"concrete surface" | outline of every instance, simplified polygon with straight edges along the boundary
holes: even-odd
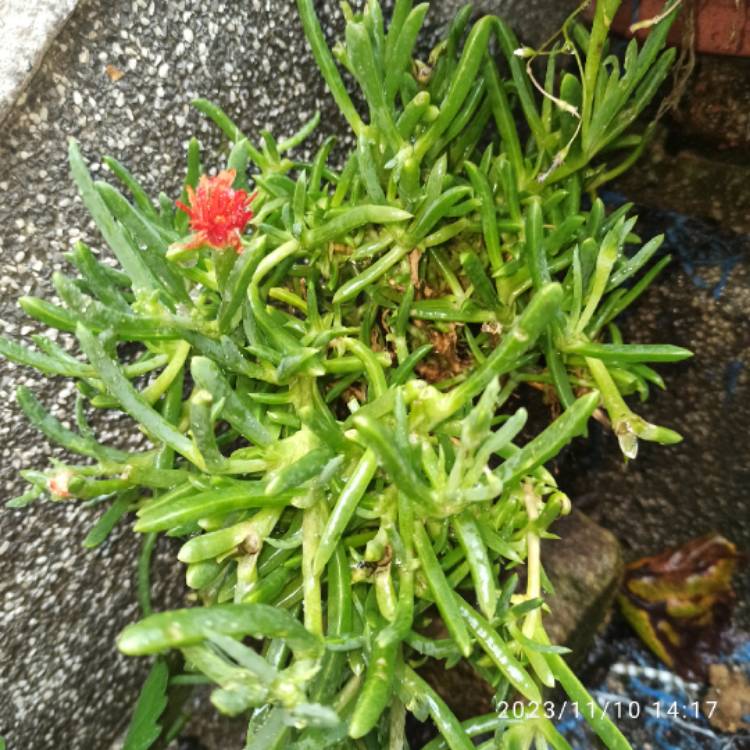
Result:
[[[31,3],[26,0],[0,0],[0,123],[9,112],[16,98],[28,84],[55,36],[60,30],[77,3],[77,0],[35,0]]]

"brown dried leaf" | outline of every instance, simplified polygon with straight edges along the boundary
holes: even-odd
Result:
[[[364,385],[360,383],[349,386],[342,394],[344,403],[348,403],[353,398],[357,400],[361,404],[366,402],[367,397]]]
[[[739,557],[735,545],[720,535],[715,534],[690,541],[682,547],[636,561],[627,566],[622,588],[618,600],[626,618],[649,648],[668,666],[684,676],[692,678],[704,676],[706,670],[705,657],[720,648],[722,635],[728,623],[735,596],[730,582]]]
[[[470,367],[473,362],[473,358],[463,353],[460,346],[455,324],[451,324],[447,331],[441,331],[430,328],[426,329],[429,339],[434,348],[432,354],[417,366],[416,370],[420,377],[430,383],[439,382],[457,376]],[[425,327],[423,322],[416,322],[421,327]]]
[[[112,64],[107,64],[105,67],[105,72],[112,82],[116,82],[123,78],[126,73]]]

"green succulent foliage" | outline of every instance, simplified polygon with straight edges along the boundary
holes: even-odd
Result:
[[[169,676],[169,670],[164,660],[158,659],[151,668],[142,688],[135,706],[133,714],[124,739],[123,750],[146,750],[151,747],[162,733],[162,727],[159,721],[167,703],[167,688]]]
[[[267,132],[257,147],[221,109],[201,99],[194,105],[227,135],[236,188],[257,190],[241,253],[187,244],[189,217],[164,195],[153,202],[123,165],[105,160],[124,190],[92,179],[75,142],[69,148],[72,178],[120,268],[113,269],[81,242],[67,256],[79,275],[53,277],[60,303],[24,296],[22,308],[43,324],[76,335],[82,358],[37,335],[34,349],[0,338],[0,355],[51,376],[74,378],[79,392],[73,429],[57,419],[24,387],[17,392],[20,407],[45,436],[83,459],[23,472],[31,489],[9,504],[16,508],[45,495],[109,505],[83,544],[96,547],[131,510],[144,540],[138,579],[144,619],[126,628],[117,643],[129,655],[181,652],[182,661],[157,661],[141,694],[129,735],[133,749],[166,742],[174,728],[158,724],[173,687],[210,681],[214,706],[226,714],[248,716],[247,748],[404,748],[405,712],[432,719],[441,735],[426,748],[472,748],[471,736],[493,731],[504,748],[569,747],[546,718],[488,716],[461,723],[415,669],[429,656],[452,666],[466,659],[501,699],[511,690],[532,703],[557,682],[580,705],[594,705],[543,630],[545,579],[538,550],[551,524],[571,506],[544,465],[582,433],[595,409],[607,414],[625,455],[634,459],[639,438],[672,444],[679,436],[636,415],[623,398],[664,384],[651,364],[683,360],[690,353],[675,346],[624,343],[614,321],[650,284],[669,259],[656,258],[662,238],[640,243],[628,205],[608,214],[594,190],[634,161],[649,134],[634,135],[631,128],[664,80],[674,55],[662,47],[674,13],[667,13],[640,49],[631,42],[622,64],[607,52],[607,28],[617,2],[599,2],[591,31],[569,20],[554,46],[539,52],[521,47],[506,24],[491,15],[470,25],[471,8],[462,9],[425,63],[413,57],[427,5],[397,0],[388,29],[376,0],[357,13],[344,3],[345,39],[330,52],[309,0],[298,0],[300,16],[318,65],[351,130],[355,144],[340,168],[331,162],[331,137],[306,161],[291,155],[319,124],[317,115],[295,135],[278,142]],[[201,607],[152,614],[148,563],[158,533],[178,538],[188,584]],[[101,408],[128,414],[147,438],[141,449],[119,450],[99,443],[86,415]],[[527,416],[523,407],[507,414],[506,403],[528,383],[542,388],[559,404],[559,415],[532,439],[521,439]],[[594,709],[585,717],[610,749],[629,747],[617,729]],[[191,140],[182,202],[204,173],[199,144]],[[346,90],[337,62],[360,86],[367,112],[359,113]],[[449,637],[430,639],[424,627],[438,613]],[[535,81],[530,61],[544,54],[548,64],[543,84]],[[526,567],[526,589],[518,589],[517,567]]]

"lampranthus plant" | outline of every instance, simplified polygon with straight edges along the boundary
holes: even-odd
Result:
[[[157,654],[124,743],[127,750],[163,747],[180,731],[185,685],[210,681],[218,710],[248,716],[247,748],[405,748],[405,713],[432,720],[440,736],[426,747],[469,750],[474,735],[496,735],[485,748],[569,748],[552,723],[532,707],[559,683],[609,749],[628,748],[628,742],[587,694],[545,632],[543,597],[549,586],[540,562],[540,542],[571,505],[545,466],[597,414],[610,423],[626,457],[635,457],[638,439],[675,443],[679,435],[636,416],[623,397],[663,384],[652,363],[680,361],[690,353],[674,346],[624,343],[614,320],[643,293],[669,259],[654,260],[662,238],[640,244],[628,204],[608,214],[595,190],[635,161],[648,135],[632,131],[669,71],[675,54],[662,50],[677,3],[670,3],[641,49],[630,41],[622,61],[607,52],[608,25],[619,2],[600,0],[590,32],[572,17],[547,48],[523,49],[503,20],[488,15],[470,26],[471,7],[462,8],[425,63],[413,56],[427,7],[397,0],[387,31],[377,0],[357,14],[345,3],[346,39],[329,52],[310,0],[298,0],[300,16],[316,61],[351,130],[354,146],[340,167],[329,161],[334,139],[326,138],[310,162],[288,155],[315,130],[317,119],[279,143],[267,132],[256,147],[219,108],[203,100],[195,103],[231,140],[226,168],[215,177],[205,175],[197,140],[190,141],[184,191],[179,201],[154,204],[123,165],[105,160],[132,199],[108,183],[93,181],[73,140],[69,151],[73,179],[121,270],[103,263],[81,242],[68,255],[79,277],[53,276],[60,304],[24,296],[21,307],[42,323],[76,335],[83,360],[41,335],[34,350],[2,338],[0,352],[10,360],[77,381],[76,431],[51,416],[27,388],[17,391],[21,408],[47,437],[86,459],[22,473],[31,486],[14,508],[44,496],[109,504],[85,543],[95,547],[134,510],[143,543],[139,580],[144,619],[126,628],[117,644],[127,655]],[[425,658],[469,662],[500,699],[515,694],[532,706],[527,714],[483,716],[461,723],[417,670]],[[148,586],[149,557],[158,533],[183,540],[179,555],[196,607],[152,614]],[[129,414],[147,439],[142,449],[126,451],[98,443],[86,417],[103,408]],[[518,440],[528,418],[524,407],[505,412],[511,397],[526,397],[529,385],[543,389],[557,416],[531,440]],[[348,94],[336,62],[357,81],[369,113],[364,118]],[[435,641],[424,627],[439,616],[449,635]],[[537,81],[535,59],[546,63],[546,73]]]

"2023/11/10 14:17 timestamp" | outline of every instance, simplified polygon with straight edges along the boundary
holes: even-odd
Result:
[[[667,702],[643,702],[625,699],[613,700],[590,701],[583,703],[572,701],[564,701],[560,702],[548,701],[543,702],[501,701],[498,705],[497,711],[500,718],[515,719],[545,718],[558,721],[567,718],[606,716],[617,719],[637,719],[645,714],[658,718],[689,720],[697,720],[703,717],[710,720],[718,705],[717,701]]]

